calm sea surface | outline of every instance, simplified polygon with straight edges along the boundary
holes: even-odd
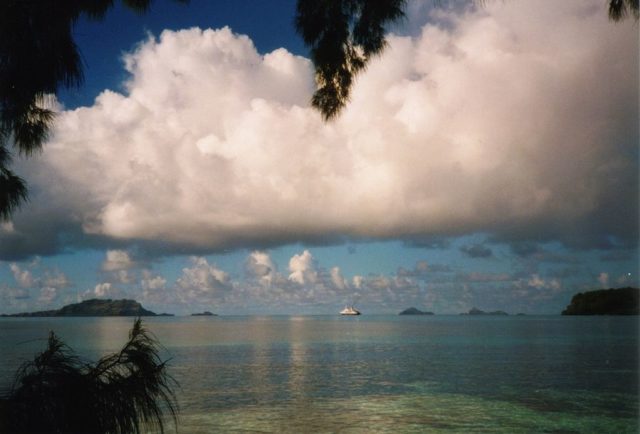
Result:
[[[503,317],[434,316],[428,317],[370,316],[352,317],[324,316],[196,317],[147,318],[143,321],[163,345],[163,358],[170,358],[170,371],[181,385],[178,394],[181,410],[179,433],[241,432],[332,432],[355,433],[376,432],[637,433],[639,428],[638,367],[638,317],[572,317],[550,316]],[[53,330],[81,356],[92,359],[121,347],[134,320],[127,318],[1,318],[0,323],[0,388],[7,385],[19,364],[44,348],[48,331]]]

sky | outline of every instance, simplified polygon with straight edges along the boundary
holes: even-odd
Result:
[[[207,310],[222,314],[334,314],[347,304],[354,304],[364,313],[394,313],[411,306],[441,314],[456,314],[474,308],[532,314],[558,314],[578,291],[638,285],[638,189],[638,24],[632,20],[612,24],[602,0],[458,2],[408,1],[405,20],[389,28],[387,49],[356,80],[350,103],[338,118],[326,123],[309,103],[315,84],[307,50],[293,28],[295,1],[248,2],[193,0],[186,6],[166,0],[156,0],[150,12],[142,17],[116,6],[102,22],[80,21],[74,31],[85,65],[85,84],[60,93],[55,104],[60,114],[41,155],[16,159],[13,169],[30,183],[30,201],[9,221],[0,224],[0,313],[44,310],[91,298],[134,298],[153,311],[186,314]]]

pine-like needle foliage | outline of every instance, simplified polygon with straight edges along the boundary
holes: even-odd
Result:
[[[0,146],[0,220],[8,220],[11,214],[27,197],[27,189],[23,180],[12,172],[8,167],[11,161],[11,156],[5,147]]]
[[[326,120],[335,117],[348,102],[351,88],[354,78],[364,68],[371,57],[381,52],[385,45],[384,26],[403,17],[404,0],[298,0],[295,23],[297,31],[311,50],[311,58],[315,66],[317,89],[312,98],[312,105],[319,110]]]
[[[295,22],[296,29],[310,49],[310,53],[315,69],[317,88],[312,98],[312,106],[319,110],[326,120],[336,117],[348,102],[352,84],[357,74],[364,69],[370,58],[383,50],[386,44],[384,32],[385,25],[395,22],[404,17],[405,0],[298,0]],[[639,0],[609,0],[608,14],[611,20],[619,21],[631,15],[637,20],[639,16]],[[446,0],[434,0],[435,4],[446,3]],[[485,0],[475,0],[479,4],[484,4]]]
[[[0,429],[12,433],[119,433],[164,432],[166,415],[170,416],[177,428],[177,405],[173,389],[178,385],[167,371],[166,362],[162,362],[158,355],[158,344],[137,318],[129,335],[129,340],[120,352],[103,358],[94,365],[81,362],[61,340],[52,332],[49,337],[47,349],[30,362],[23,365],[17,373],[13,387],[6,399],[0,401]]]
[[[639,0],[610,0],[609,7],[609,18],[614,21],[619,21],[626,18],[627,16],[632,15],[637,21],[640,17]]]

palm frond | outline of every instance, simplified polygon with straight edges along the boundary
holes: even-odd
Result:
[[[27,200],[27,189],[25,181],[21,178],[17,176],[8,168],[11,158],[5,147],[0,145],[0,220],[8,220],[16,209]]]
[[[47,140],[49,133],[49,127],[53,121],[55,113],[48,109],[42,108],[36,105],[31,105],[21,118],[16,119],[13,129],[13,136],[14,144],[19,150],[19,152],[28,156],[35,152],[42,149],[42,144]]]
[[[73,38],[73,27],[82,16],[97,20],[103,19],[109,9],[114,6],[114,0],[0,0],[0,146],[14,145],[19,151],[27,156],[40,149],[46,140],[54,118],[54,113],[38,104],[45,94],[57,95],[61,88],[80,86],[84,80],[82,58]],[[26,188],[20,195],[6,196],[4,202],[0,202],[0,215],[5,218],[15,210],[15,199],[26,193]],[[142,13],[148,10],[153,0],[122,0],[123,4],[137,13]],[[5,179],[4,183],[14,187],[25,184],[15,183],[19,179],[12,178],[12,184]],[[174,0],[186,4],[189,0]]]
[[[67,346],[51,332],[46,350],[30,362],[25,364],[18,370],[14,384],[8,397],[0,403],[0,427],[7,427],[7,432],[42,433],[139,433],[149,430],[164,433],[166,414],[171,417],[176,427],[178,410],[176,398],[173,389],[178,385],[168,372],[166,363],[159,358],[157,340],[143,327],[139,317],[134,323],[128,341],[120,352],[102,358],[94,365],[80,361]]]
[[[639,0],[610,0],[609,5],[609,18],[614,21],[620,21],[624,19],[631,14],[637,21],[640,16],[639,4]]]

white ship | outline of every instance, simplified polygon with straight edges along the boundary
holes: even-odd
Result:
[[[356,309],[352,306],[348,306],[341,310],[340,313],[342,315],[360,315],[361,313]]]

